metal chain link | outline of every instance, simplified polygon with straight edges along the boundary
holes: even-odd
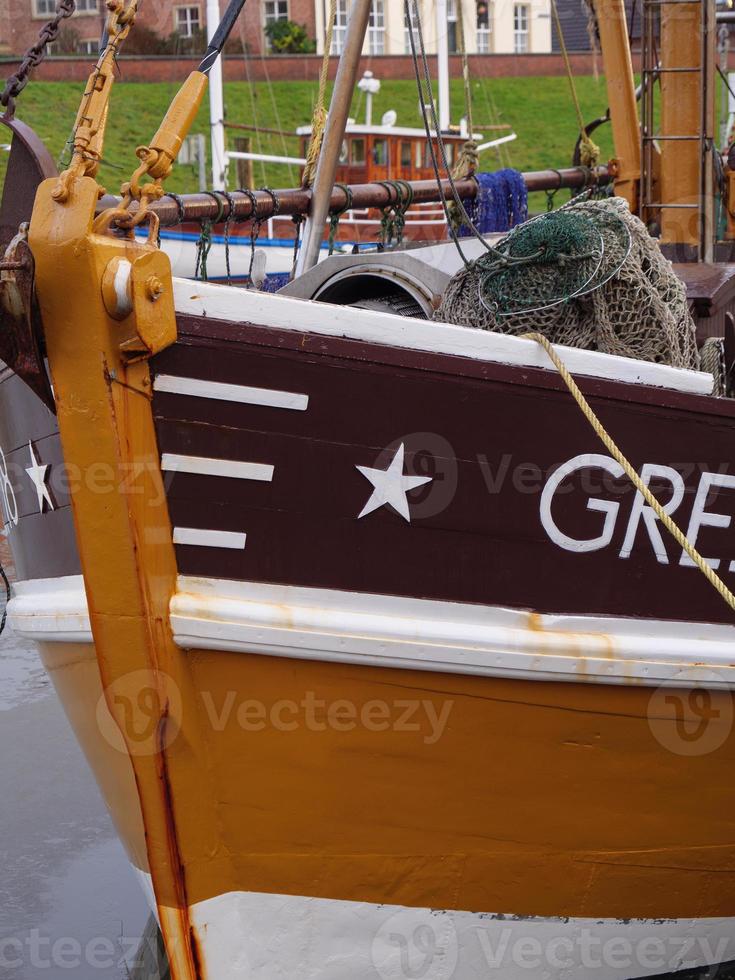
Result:
[[[0,103],[5,109],[5,118],[11,121],[14,117],[16,100],[28,83],[32,72],[46,58],[48,45],[56,41],[61,30],[62,22],[72,16],[76,9],[76,0],[58,0],[56,15],[40,31],[36,43],[28,49],[17,71],[7,79],[5,87],[0,97]]]

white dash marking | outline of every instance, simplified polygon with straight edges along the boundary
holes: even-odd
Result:
[[[308,409],[309,395],[277,390],[223,383],[198,379],[166,375],[158,375],[154,381],[154,390],[168,393],[269,407],[300,411]]]
[[[274,465],[239,461],[163,453],[161,465],[164,471],[178,472],[268,482],[273,481]]]
[[[176,527],[173,533],[173,543],[177,545],[184,545],[219,548],[237,550],[244,550],[246,542],[246,534],[235,532]]]

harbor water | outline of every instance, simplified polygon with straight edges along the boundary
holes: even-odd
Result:
[[[136,976],[135,962],[149,914],[141,889],[129,865],[99,793],[33,645],[5,630],[0,639],[0,824],[0,980],[34,980],[73,977],[78,980],[127,980]],[[0,552],[5,567],[9,566],[7,552]]]

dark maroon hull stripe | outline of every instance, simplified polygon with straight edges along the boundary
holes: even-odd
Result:
[[[299,412],[157,392],[154,407],[161,452],[274,465],[272,483],[203,475],[165,474],[173,526],[247,533],[245,550],[178,546],[179,569],[183,574],[520,607],[545,612],[616,615],[730,623],[734,617],[697,570],[679,565],[680,550],[666,539],[667,565],[658,561],[642,522],[629,559],[619,558],[635,494],[627,482],[589,468],[566,481],[552,503],[555,524],[579,540],[599,536],[605,515],[586,506],[592,498],[617,506],[611,541],[598,551],[570,552],[552,541],[540,518],[541,490],[559,465],[580,455],[606,452],[552,372],[477,363],[469,360],[252,327],[182,319],[180,342],[154,360],[156,373],[306,394],[308,411]],[[637,468],[646,463],[671,466],[683,475],[687,491],[675,515],[686,529],[702,472],[735,473],[735,405],[730,402],[596,380],[583,384],[601,418]],[[356,466],[386,470],[401,443],[405,445],[405,474],[432,476],[430,484],[407,492],[411,524],[386,506],[358,519],[374,488]],[[734,586],[735,526],[702,526],[697,539],[703,554],[723,559],[722,575]],[[735,490],[715,487],[706,502],[707,511],[735,516]],[[658,484],[663,501],[672,495],[668,481]]]
[[[64,465],[56,419],[22,381],[4,366],[0,366],[0,445],[5,457],[5,465],[17,506],[18,524],[10,526],[9,541],[15,563],[18,580],[52,578],[80,574],[80,568],[69,496],[70,474]],[[28,442],[32,442],[37,463],[48,466],[46,485],[54,506],[53,512],[44,503],[44,512],[39,511],[38,496],[25,470],[32,464]],[[0,508],[5,512],[5,500],[0,486]]]

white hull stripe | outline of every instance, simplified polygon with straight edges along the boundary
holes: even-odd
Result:
[[[698,684],[713,689],[735,689],[735,671],[732,654],[735,643],[735,627],[650,620],[533,614],[507,608],[198,578],[180,577],[177,594],[171,600],[171,623],[176,643],[184,649],[216,650],[491,677],[643,686],[692,687]],[[64,579],[18,582],[9,607],[10,625],[26,638],[58,642],[92,641],[82,580],[80,576]]]
[[[154,390],[167,393],[260,406],[300,411],[305,411],[308,407],[309,399],[307,395],[276,390],[222,383],[191,378],[166,375],[158,375],[154,382]]]
[[[346,308],[335,305],[177,278],[174,282],[176,312],[180,314],[239,323],[247,322],[283,330],[347,338],[389,346],[447,354],[480,361],[555,370],[542,348],[534,341],[480,330],[356,308]],[[713,386],[712,375],[577,348],[557,347],[571,373],[709,395]],[[427,250],[426,260],[446,264],[446,252],[439,248]]]
[[[653,920],[519,917],[514,915],[437,910],[262,893],[232,892],[193,905],[189,918],[200,942],[206,974],[221,980],[348,980],[475,980],[494,977],[510,980],[624,980],[666,975],[674,971],[710,966],[735,959],[735,919],[727,918]]]
[[[173,533],[173,544],[182,545],[220,548],[238,550],[244,550],[246,543],[246,534],[235,532],[176,527]]]
[[[164,453],[162,457],[161,466],[164,471],[213,476],[268,482],[273,481],[274,465],[211,458],[188,456]]]

